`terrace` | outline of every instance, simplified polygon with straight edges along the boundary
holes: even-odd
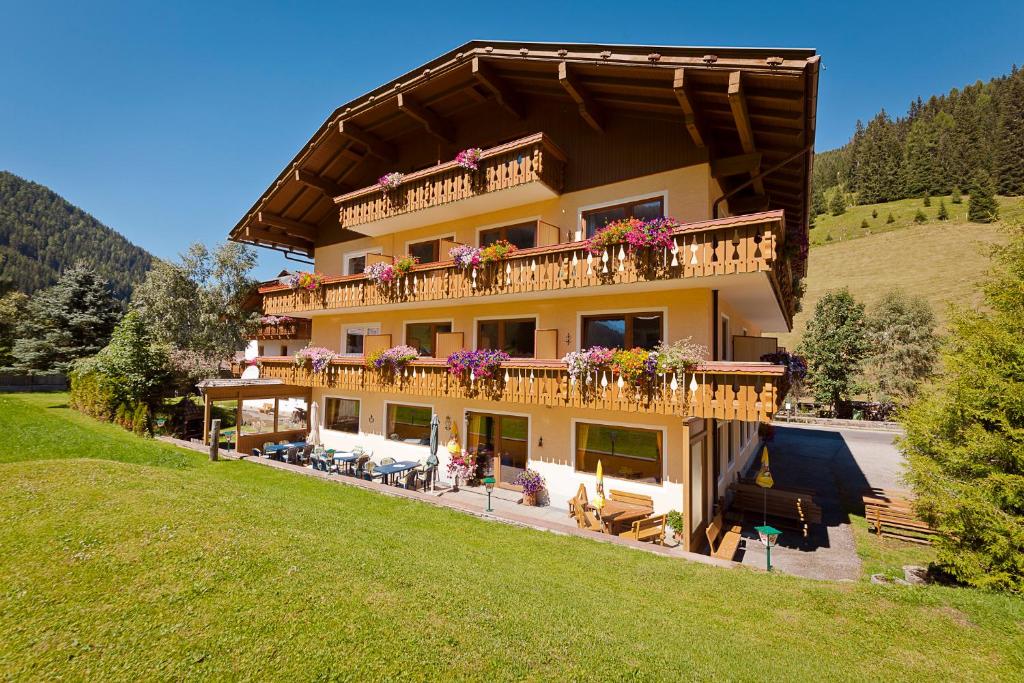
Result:
[[[417,304],[428,302],[469,303],[488,297],[515,295],[520,297],[570,295],[589,288],[604,287],[603,295],[643,287],[645,292],[657,287],[709,286],[713,278],[728,275],[733,287],[746,282],[735,275],[766,278],[768,287],[756,288],[764,297],[755,303],[763,312],[772,302],[788,326],[794,313],[793,280],[788,258],[784,257],[784,218],[781,210],[681,225],[675,229],[673,246],[668,249],[647,249],[628,254],[623,245],[592,255],[585,240],[515,251],[502,261],[464,270],[450,260],[418,265],[389,283],[375,283],[365,275],[327,276],[315,291],[297,290],[278,282],[260,287],[265,314],[300,312],[318,314]]]

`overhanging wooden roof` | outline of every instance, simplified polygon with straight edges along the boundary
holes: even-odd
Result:
[[[471,41],[336,109],[230,232],[233,240],[309,255],[319,245],[359,237],[358,233],[340,230],[333,197],[374,183],[381,173],[392,170],[413,171],[421,167],[426,151],[457,151],[460,125],[478,116],[485,106],[513,119],[524,116],[537,98],[554,99],[572,104],[588,127],[601,132],[609,117],[623,114],[680,122],[680,133],[706,149],[725,191],[747,184],[729,200],[734,213],[779,208],[786,210],[787,230],[798,245],[805,242],[810,198],[808,189],[814,140],[819,57],[810,49],[693,47],[484,41]],[[787,163],[761,179],[757,174],[789,159]]]

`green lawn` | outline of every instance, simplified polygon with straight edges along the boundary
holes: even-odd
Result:
[[[181,678],[579,680],[781,679],[894,680],[1020,680],[1024,672],[1024,600],[965,589],[876,587],[865,582],[837,584],[700,565],[589,541],[492,523],[457,513],[242,462],[209,463],[200,455],[142,439],[67,411],[63,395],[0,396],[0,426],[10,447],[0,454],[0,634],[0,677],[6,679],[174,679]]]

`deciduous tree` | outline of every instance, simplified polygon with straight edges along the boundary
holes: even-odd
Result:
[[[939,340],[935,333],[936,320],[932,309],[924,299],[910,296],[898,289],[886,293],[871,307],[866,316],[867,339],[869,348],[864,364],[864,383],[875,401],[897,405],[906,405],[917,394],[921,383],[931,377],[937,360]]]
[[[818,402],[831,405],[838,411],[841,403],[857,389],[856,379],[860,371],[862,361],[868,350],[868,342],[866,334],[864,304],[856,302],[847,288],[827,292],[816,304],[813,316],[809,321],[798,351],[808,362],[807,382]]]

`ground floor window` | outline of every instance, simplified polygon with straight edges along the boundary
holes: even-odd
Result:
[[[450,322],[425,322],[423,323],[410,323],[406,325],[406,344],[417,349],[421,356],[435,357],[436,349],[436,334],[441,333],[449,333],[453,330]]]
[[[591,423],[577,422],[575,426],[576,471],[594,473],[600,460],[604,474],[612,477],[662,484],[664,437],[662,430],[628,427]]]
[[[514,358],[533,358],[535,350],[535,341],[536,321],[532,319],[510,319],[506,320],[486,320],[478,322],[477,333],[477,349],[503,350]]]
[[[397,404],[388,404],[386,413],[387,433],[387,438],[394,441],[420,445],[429,445],[430,424],[433,413],[432,407],[428,406]]]
[[[359,433],[359,426],[360,403],[359,400],[330,397],[326,397],[324,407],[324,428],[349,433]]]

